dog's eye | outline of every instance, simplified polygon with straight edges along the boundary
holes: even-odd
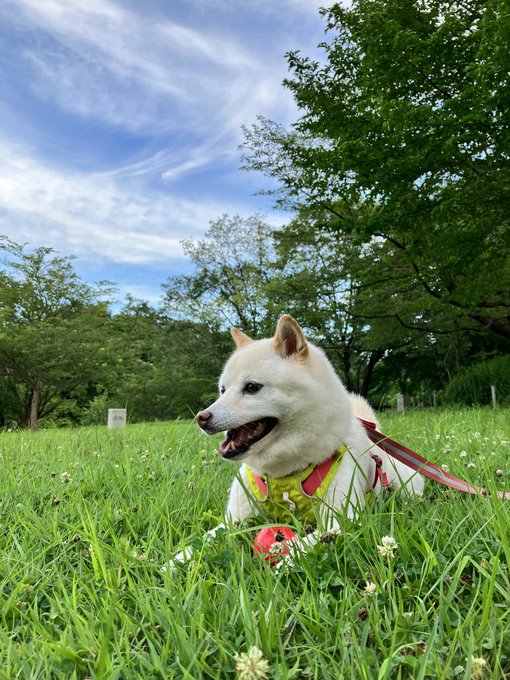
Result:
[[[263,386],[260,384],[253,382],[248,382],[245,386],[243,390],[244,394],[254,394],[258,392]]]
[[[222,385],[220,388],[220,393],[223,394],[224,394],[225,390],[226,390],[225,386]]]

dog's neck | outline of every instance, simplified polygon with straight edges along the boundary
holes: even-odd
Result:
[[[296,460],[291,457],[287,460],[279,460],[273,465],[260,465],[258,460],[246,460],[246,464],[259,476],[265,478],[279,479],[298,475],[312,465],[315,466],[319,465],[332,456],[331,451],[320,455],[311,456],[311,459],[296,467]]]

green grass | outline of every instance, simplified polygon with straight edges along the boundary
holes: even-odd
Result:
[[[0,643],[0,678],[236,678],[236,654],[257,645],[269,662],[269,678],[363,679],[504,677],[510,670],[510,501],[464,495],[428,482],[424,499],[407,503],[399,495],[380,497],[365,509],[359,523],[343,523],[343,534],[333,544],[322,543],[288,572],[276,573],[251,555],[254,529],[239,527],[205,546],[199,537],[220,520],[234,467],[216,459],[217,439],[201,436],[192,422],[130,426],[120,432],[97,428],[0,434],[1,608]],[[510,410],[427,411],[383,417],[383,431],[473,483],[485,486],[492,492],[510,487]],[[195,545],[194,559],[174,572],[162,573],[160,567],[184,545]],[[399,543],[395,559],[381,558],[376,547],[387,534]],[[472,657],[485,659],[482,675],[473,672]],[[367,580],[376,583],[377,594],[371,598],[363,593]]]

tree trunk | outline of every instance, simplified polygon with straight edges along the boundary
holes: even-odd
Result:
[[[40,390],[39,383],[36,383],[33,389],[32,396],[30,412],[30,428],[33,432],[37,429],[38,419],[38,410],[39,404]]]
[[[384,355],[384,351],[380,350],[375,350],[371,352],[369,360],[366,366],[365,374],[360,388],[360,395],[366,398],[367,396],[370,383],[373,373],[375,367],[378,362],[382,359]]]

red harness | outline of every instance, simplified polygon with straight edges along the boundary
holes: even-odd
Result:
[[[301,488],[305,495],[312,497],[327,475],[335,459],[336,454],[332,454],[334,455],[316,466],[308,477],[301,482]],[[375,464],[375,474],[372,486],[373,490],[379,481],[384,488],[390,485],[386,472],[383,471],[383,463],[381,457],[375,454],[370,454]],[[252,470],[251,473],[258,487],[267,498],[268,490],[266,482]]]
[[[305,495],[312,497],[320,485],[326,477],[335,459],[336,453],[315,467],[311,473],[306,479],[301,481],[301,488]],[[257,485],[264,495],[267,497],[268,493],[267,483],[253,471],[252,472],[253,477]]]
[[[372,485],[372,489],[374,489],[379,481],[380,481],[383,488],[389,487],[390,485],[386,472],[383,471],[383,463],[381,457],[377,455],[372,453],[371,456],[375,463],[375,473],[374,480]]]

